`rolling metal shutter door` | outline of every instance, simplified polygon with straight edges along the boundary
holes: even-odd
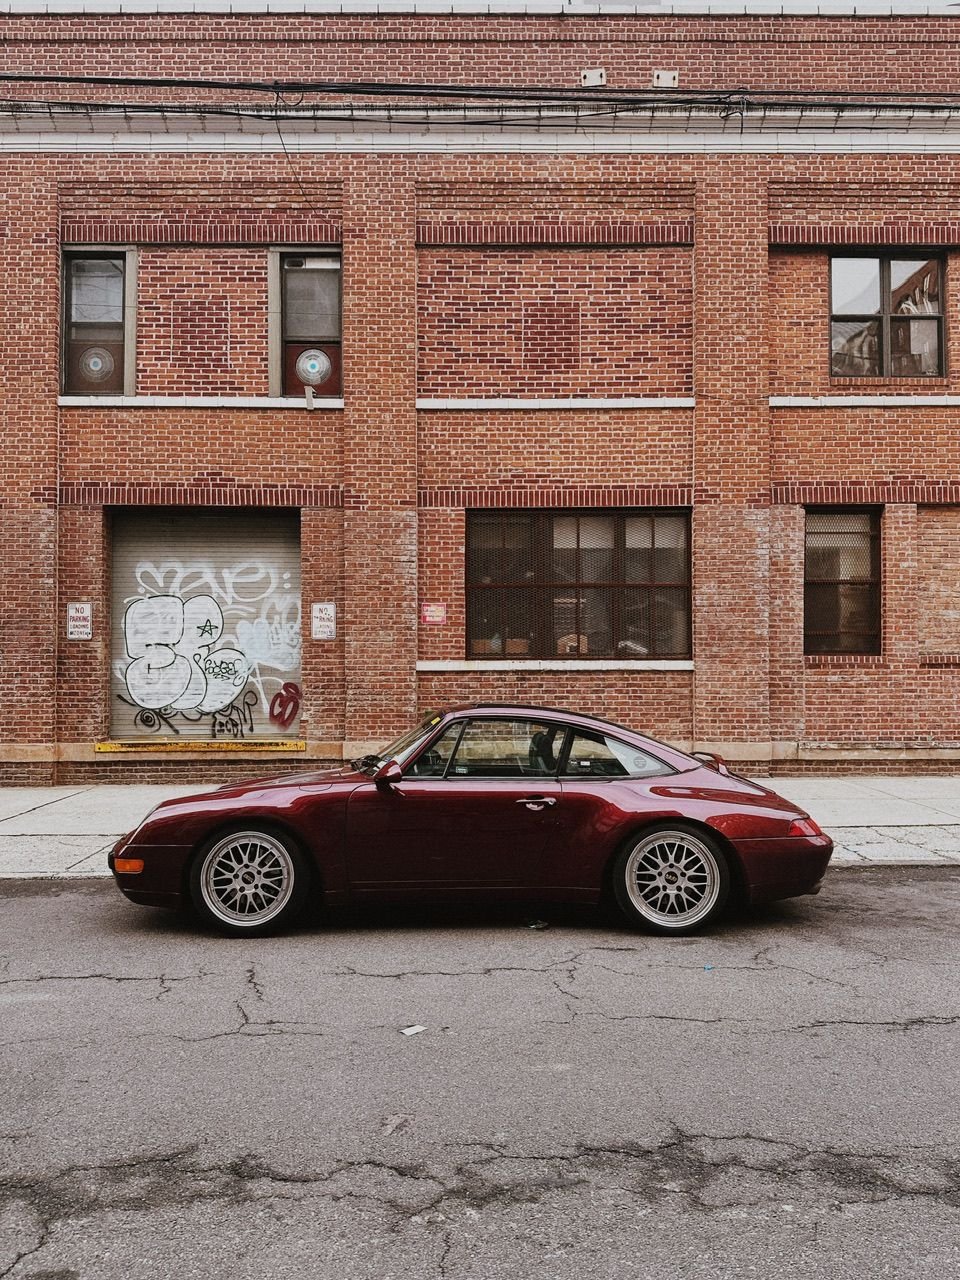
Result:
[[[301,608],[299,516],[295,513],[245,512],[239,513],[154,512],[118,513],[113,524],[111,711],[111,732],[113,739],[272,739],[298,736],[301,693]]]

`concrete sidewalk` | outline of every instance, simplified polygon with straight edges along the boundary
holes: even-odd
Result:
[[[774,789],[805,808],[836,841],[835,866],[960,864],[960,776],[894,777],[860,775],[855,777],[784,777],[770,780]],[[113,786],[0,788],[0,878],[53,878],[107,876],[106,854],[120,835],[134,826],[163,798],[197,792],[197,786]]]

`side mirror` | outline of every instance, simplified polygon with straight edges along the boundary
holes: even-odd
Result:
[[[401,781],[403,776],[401,768],[397,761],[390,758],[378,767],[373,776],[376,786],[388,790]]]

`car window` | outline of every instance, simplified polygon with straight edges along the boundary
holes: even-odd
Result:
[[[462,727],[462,722],[456,721],[447,727],[438,739],[416,757],[408,767],[404,769],[405,776],[414,777],[442,777],[455,747]]]
[[[609,736],[580,730],[574,732],[563,772],[565,776],[608,777],[639,777],[663,775],[671,771],[663,763],[640,749]]]
[[[473,719],[467,724],[447,776],[458,777],[514,778],[551,776],[555,774],[565,731],[563,726],[530,720],[506,719]]]

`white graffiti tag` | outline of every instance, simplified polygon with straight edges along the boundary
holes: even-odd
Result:
[[[140,710],[134,724],[149,731],[178,733],[188,723],[204,722],[215,736],[244,736],[255,731],[254,714],[270,732],[287,731],[296,719],[300,696],[299,679],[301,636],[300,598],[294,574],[269,561],[241,560],[226,565],[201,558],[191,560],[142,561],[134,572],[139,595],[126,598],[122,626],[124,658],[116,663],[116,674],[125,693],[120,698]]]
[[[124,618],[124,635],[127,654],[133,659],[123,672],[126,686],[132,700],[139,706],[150,709],[195,710],[205,713],[221,710],[230,704],[247,680],[251,665],[243,653],[233,647],[213,648],[223,633],[224,621],[220,606],[208,595],[197,596],[185,602],[175,596],[166,595],[136,600],[127,609]]]

